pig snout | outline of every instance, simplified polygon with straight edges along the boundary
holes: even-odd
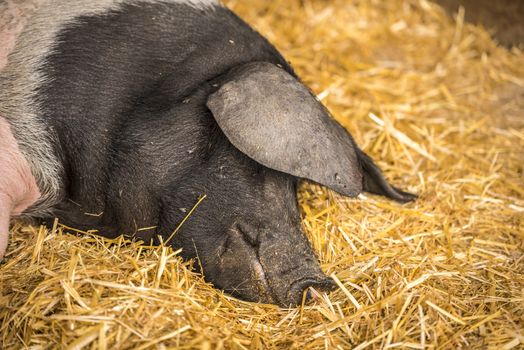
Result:
[[[255,230],[247,224],[236,224],[229,232],[224,245],[219,253],[219,267],[215,284],[234,296],[251,301],[277,304],[282,307],[295,306],[301,303],[306,292],[306,300],[310,298],[309,287],[313,287],[321,291],[328,291],[334,288],[334,282],[322,272],[311,248],[302,232],[296,229],[281,233],[269,229]]]

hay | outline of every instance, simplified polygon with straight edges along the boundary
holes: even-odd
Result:
[[[484,29],[464,23],[462,12],[454,22],[437,6],[424,0],[401,1],[291,0],[280,2],[231,0],[226,3],[275,43],[319,97],[396,184],[422,195],[417,202],[403,206],[368,194],[349,200],[318,186],[306,184],[301,187],[300,200],[306,230],[326,272],[334,277],[340,288],[303,307],[284,311],[273,306],[244,303],[224,295],[205,283],[170,248],[142,246],[120,240],[109,240],[87,234],[68,235],[60,225],[52,230],[15,225],[7,259],[0,267],[0,337],[4,350],[25,347],[36,349],[61,348],[140,349],[154,348],[249,349],[284,348],[392,349],[454,349],[460,346],[472,349],[524,349],[524,179],[524,54],[516,48],[510,51],[496,46]]]

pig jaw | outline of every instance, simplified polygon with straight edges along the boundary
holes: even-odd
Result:
[[[36,202],[40,197],[40,193],[34,177],[27,162],[22,154],[7,122],[4,118],[0,117],[0,259],[4,256],[8,241],[9,225],[9,217],[19,215],[26,209]]]

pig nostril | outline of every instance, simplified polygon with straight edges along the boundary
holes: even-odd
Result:
[[[332,290],[337,286],[332,279],[327,277],[324,277],[319,279],[307,278],[302,279],[297,281],[292,284],[290,289],[288,293],[288,297],[291,302],[297,305],[301,303],[305,290],[306,292],[305,300],[308,301],[313,299],[313,292],[308,288],[312,287],[320,291],[327,292]]]
[[[312,300],[313,298],[313,294],[309,286],[306,293],[305,301],[307,301],[305,302]]]

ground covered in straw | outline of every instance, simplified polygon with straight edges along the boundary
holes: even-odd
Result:
[[[341,288],[304,307],[287,310],[233,300],[208,285],[169,248],[147,247],[119,240],[111,241],[87,234],[71,235],[58,225],[53,231],[15,224],[8,256],[0,266],[0,347],[44,349],[60,347],[113,349],[182,348],[218,349],[223,348],[248,349],[285,348],[308,349],[330,348],[349,349],[394,348],[431,349],[516,349],[524,347],[524,64],[523,52],[497,47],[484,29],[448,18],[439,7],[424,0],[416,1],[335,0],[231,1],[225,3],[274,42],[319,97],[396,184],[420,195],[418,201],[403,206],[369,194],[357,199],[345,199],[321,187],[307,184],[302,186],[300,198],[305,227],[325,271],[334,277]]]

